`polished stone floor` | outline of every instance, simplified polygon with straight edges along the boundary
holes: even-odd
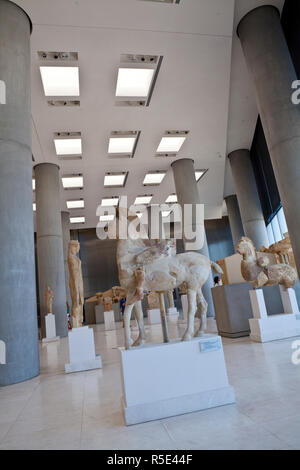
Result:
[[[129,427],[125,427],[120,406],[121,387],[117,348],[123,343],[123,331],[119,323],[116,331],[105,332],[101,324],[94,327],[97,353],[101,353],[104,369],[65,375],[64,364],[68,361],[67,340],[41,345],[41,375],[30,381],[0,389],[0,449],[279,449],[300,449],[300,366],[293,365],[291,360],[293,339],[263,344],[253,343],[247,338],[231,340],[223,339],[224,349],[230,383],[236,388],[237,404]],[[161,327],[156,325],[147,329],[149,340],[161,342]],[[183,326],[172,322],[169,335],[174,338],[183,331]],[[209,331],[215,331],[214,321],[209,322]]]

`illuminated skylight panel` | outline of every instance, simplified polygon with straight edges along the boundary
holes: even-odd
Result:
[[[80,199],[82,200],[70,200],[66,202],[68,210],[69,209],[73,209],[84,208],[84,200]]]
[[[171,211],[163,211],[161,212],[162,216],[163,217],[168,217],[170,215]]]
[[[56,152],[57,155],[81,155],[82,153],[82,140],[80,139],[56,139],[54,140]]]
[[[41,66],[40,69],[41,77],[44,89],[45,96],[80,96],[79,85],[79,67],[65,67]]]
[[[77,217],[70,217],[70,223],[75,224],[81,223],[85,223],[85,218],[84,216],[81,216]]]
[[[33,203],[33,210],[35,213],[36,209],[36,203]]]
[[[166,137],[163,137],[157,149],[157,153],[166,153],[164,152],[178,153],[180,150],[186,138],[185,136],[178,137],[178,136],[170,136]]]
[[[134,147],[136,139],[136,137],[110,137],[109,141],[108,152],[110,154],[132,154]]]
[[[104,186],[107,187],[123,187],[125,183],[126,179],[126,173],[119,173],[117,174],[106,174],[104,178]]]
[[[36,188],[36,184],[35,179],[32,179],[32,189],[34,192]]]
[[[178,201],[177,195],[176,194],[173,194],[169,195],[165,202],[168,203],[177,203]]]
[[[111,198],[103,198],[101,202],[101,206],[104,207],[113,207],[118,205],[119,201],[119,197],[113,197]]]
[[[154,73],[154,69],[138,68],[119,68],[118,75],[116,91],[116,97],[147,97],[149,93],[150,88]]]
[[[100,221],[103,222],[108,222],[113,221],[115,216],[113,214],[109,214],[107,215],[101,215],[100,217]]]
[[[199,181],[204,174],[205,172],[205,170],[196,170],[195,173],[195,177],[197,182]]]
[[[81,176],[64,176],[66,177],[62,177],[62,182],[64,189],[68,189],[73,188],[73,189],[78,188],[82,188],[83,186],[83,177]]]
[[[165,172],[152,172],[154,173],[150,173],[146,174],[146,175],[143,182],[144,185],[159,185],[163,180],[166,174]]]
[[[147,195],[149,196],[137,196],[135,200],[134,205],[140,205],[149,204],[151,201],[153,196],[151,195]]]

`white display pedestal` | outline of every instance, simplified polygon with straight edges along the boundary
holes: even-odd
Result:
[[[116,328],[116,326],[114,316],[114,311],[112,310],[110,311],[104,311],[104,318],[105,330],[115,330]]]
[[[148,323],[150,325],[156,324],[160,324],[161,322],[161,316],[160,309],[151,309],[147,311]]]
[[[185,294],[183,295],[181,295],[181,299],[182,307],[183,312],[184,320],[187,320],[188,308],[188,302],[187,295]]]
[[[228,404],[235,403],[235,396],[233,388],[229,385],[223,351],[222,342],[219,336],[207,334],[200,338],[195,338],[191,341],[183,342],[179,340],[168,343],[143,345],[145,346],[128,350],[120,348],[120,356],[123,394],[122,403],[126,425],[131,425],[197,411]]]
[[[83,371],[94,369],[98,369],[102,367],[102,363],[100,355],[95,355],[94,333],[92,328],[86,327],[75,328],[70,331],[68,335],[70,363],[65,365],[65,372],[68,373]]]
[[[173,308],[168,308],[167,312],[167,316],[170,321],[177,321],[179,316],[179,313],[175,307],[171,307]]]
[[[51,313],[50,313],[45,316],[45,317],[46,337],[42,339],[42,342],[45,343],[57,341],[61,338],[58,336],[56,336],[56,331],[55,316]]]
[[[251,304],[254,318],[249,320],[250,328],[251,332],[250,337],[253,341],[265,343],[266,342],[293,337],[300,335],[300,316],[296,299],[295,293],[293,289],[286,289],[280,285],[280,291],[285,314],[275,315],[268,315],[267,312],[263,293],[262,289],[253,290],[249,291]]]

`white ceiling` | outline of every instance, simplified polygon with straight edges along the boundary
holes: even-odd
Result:
[[[175,5],[129,0],[15,0],[32,18],[33,30],[31,41],[32,55],[32,100],[33,152],[36,162],[51,162],[60,164],[61,174],[84,173],[84,190],[61,190],[61,209],[66,210],[66,199],[85,198],[85,209],[72,209],[71,215],[84,215],[86,219],[85,227],[95,227],[97,223],[96,209],[103,196],[127,195],[131,205],[137,195],[154,194],[152,203],[162,203],[175,189],[170,165],[174,158],[153,157],[165,130],[190,130],[189,135],[176,158],[189,157],[195,159],[195,169],[210,168],[203,179],[198,183],[202,201],[206,206],[206,218],[222,217],[223,196],[234,192],[230,170],[225,168],[227,152],[237,148],[250,146],[257,116],[257,110],[240,45],[235,33],[236,24],[248,10],[263,4],[273,4],[281,8],[284,0],[181,0],[180,5]],[[76,51],[79,55],[81,108],[49,107],[42,88],[37,51]],[[115,107],[116,80],[121,53],[160,55],[164,57],[149,108]],[[108,141],[111,131],[127,131],[140,129],[141,133],[134,159],[109,158],[107,154]],[[81,131],[83,144],[83,159],[69,162],[57,160],[52,132]],[[105,171],[130,171],[125,188],[113,189],[104,188],[103,182]],[[141,184],[148,170],[167,170],[167,175],[160,186],[146,188]]]

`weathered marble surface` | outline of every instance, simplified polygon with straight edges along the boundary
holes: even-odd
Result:
[[[69,282],[70,292],[72,303],[71,312],[73,323],[73,328],[78,328],[82,326],[83,320],[83,307],[84,301],[83,284],[81,262],[77,255],[80,249],[80,245],[78,241],[73,240],[69,242],[68,257],[68,264],[70,277]]]

